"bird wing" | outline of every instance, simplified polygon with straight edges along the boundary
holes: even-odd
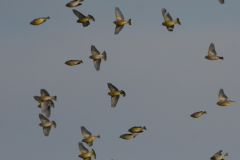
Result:
[[[86,143],[90,148],[93,144],[93,141],[91,142],[86,142]]]
[[[89,158],[87,158],[83,160],[91,160],[91,157],[87,157]]]
[[[228,98],[224,93],[223,89],[220,89],[218,97],[219,102],[220,101],[224,101],[228,99]],[[220,152],[220,151],[219,150],[219,152]],[[218,153],[218,152],[217,151],[217,153]]]
[[[220,0],[218,1],[222,4],[224,4],[224,0]]]
[[[163,18],[166,22],[171,21],[172,21],[172,18],[168,12],[166,15],[167,10],[164,8],[162,8],[162,12]]]
[[[114,34],[117,34],[123,29],[124,25],[121,26],[117,25],[116,25]]]
[[[81,13],[78,11],[74,9],[73,8],[73,13],[80,19],[81,18],[85,18],[85,16]]]
[[[86,149],[80,141],[79,144],[78,143],[80,153],[85,154],[83,153],[88,153],[89,152],[87,148]]]
[[[34,96],[34,98],[37,102],[41,103],[41,102],[38,98],[38,96]]]
[[[51,126],[47,127],[43,127],[43,134],[46,136],[48,136],[50,132],[51,128]]]
[[[41,114],[39,114],[39,119],[43,122],[49,122],[49,121],[46,117]]]
[[[49,105],[49,101],[43,101],[45,102],[41,102],[40,104],[42,111],[46,116],[47,117],[49,118],[51,113],[51,107]]]
[[[91,136],[92,135],[91,132],[90,132],[83,126],[81,126],[81,130],[82,134],[85,139]]]
[[[115,14],[116,20],[121,21],[119,20],[124,20],[124,17],[121,12],[119,8],[117,7],[115,7]]]
[[[41,96],[50,96],[50,95],[45,89],[41,89],[40,92]]]
[[[116,96],[112,96],[111,99],[111,105],[112,107],[116,107],[116,105],[120,96],[118,95]]]
[[[96,70],[99,71],[100,67],[101,59],[96,59],[98,60],[93,60],[93,63]]]
[[[215,47],[213,43],[211,43],[209,47],[208,53],[211,57],[212,56],[218,55],[217,54],[215,50]]]
[[[91,22],[87,21],[83,23],[82,22],[83,27],[87,27],[87,26],[91,24],[89,23]]]
[[[92,46],[91,44],[91,53],[94,55],[99,55],[100,53],[93,44]]]
[[[108,83],[108,87],[111,92],[114,91],[118,91],[118,90],[115,86],[110,83]]]
[[[219,151],[213,155],[213,157],[220,156],[221,156],[221,154],[222,150]]]

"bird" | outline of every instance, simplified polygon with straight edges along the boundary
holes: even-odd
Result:
[[[219,0],[220,3],[223,4],[226,2],[223,0]]]
[[[83,27],[87,27],[89,25],[90,25],[89,19],[90,20],[95,21],[94,17],[90,15],[87,16],[87,17],[83,15],[83,14],[78,11],[73,9],[73,13],[79,18],[77,21],[77,23],[82,23]]]
[[[213,43],[211,43],[208,50],[208,55],[204,57],[207,59],[211,60],[215,60],[219,59],[223,60],[225,58],[217,56],[217,54],[215,50],[215,47]]]
[[[174,24],[178,24],[181,25],[180,20],[179,22],[179,18],[177,18],[174,22],[170,14],[166,12],[168,11],[164,8],[162,8],[162,12],[163,18],[165,22],[162,23],[163,26],[166,26],[167,30],[171,32],[171,30],[172,32],[174,28]]]
[[[228,106],[230,104],[236,102],[234,101],[228,100],[228,98],[224,93],[223,89],[220,89],[218,97],[219,102],[217,102],[217,105],[222,106]]]
[[[40,97],[38,96],[34,96],[34,99],[41,102],[46,101],[51,99],[57,101],[57,96],[50,96],[48,92],[44,89],[41,89],[40,92],[41,96]]]
[[[116,107],[116,105],[121,94],[124,98],[126,96],[125,92],[123,90],[119,91],[115,86],[110,83],[108,83],[108,87],[110,91],[108,94],[110,97],[111,95],[111,105],[112,107]]]
[[[120,138],[128,140],[136,137],[138,135],[136,134],[124,134],[119,137]]]
[[[223,158],[226,156],[228,156],[228,153],[227,153],[223,155],[221,154],[222,150],[219,151],[213,155],[210,159],[213,160],[225,160]]]
[[[84,62],[81,60],[68,60],[70,61],[66,61],[65,64],[71,66],[78,65]]]
[[[49,119],[48,119],[41,114],[39,114],[39,119],[40,119],[42,123],[41,123],[38,125],[43,127],[43,132],[45,136],[48,136],[51,129],[51,127],[52,125],[55,129],[56,127],[57,126],[55,121],[50,122]]]
[[[190,115],[192,116],[190,117],[197,118],[203,115],[203,114],[207,114],[207,112],[205,111],[198,111],[200,112],[196,112]]]
[[[131,19],[130,19],[126,21],[124,20],[124,16],[122,14],[119,8],[117,7],[115,7],[115,15],[116,21],[113,22],[115,25],[116,23],[115,32],[114,34],[117,34],[121,31],[125,24],[127,24],[131,25]]]
[[[74,0],[66,4],[66,7],[76,7],[83,4],[79,3],[85,0]]]
[[[92,55],[88,58],[93,59],[93,63],[96,70],[99,71],[100,69],[101,58],[104,59],[105,62],[107,59],[107,55],[105,51],[101,54],[100,53],[93,44],[92,46],[91,44],[91,51]]]
[[[51,112],[51,107],[54,108],[54,104],[52,100],[51,99],[46,101],[42,101],[38,100],[38,97],[37,99],[38,96],[34,96],[34,99],[41,104],[37,105],[39,106],[37,107],[42,109],[42,113],[44,113],[46,117],[48,117],[49,119]]]
[[[48,17],[37,18],[30,22],[31,25],[39,25],[43,23],[48,19],[50,19],[49,15]]]
[[[83,140],[82,138],[82,142],[84,142],[89,146],[91,147],[93,144],[93,140],[97,138],[100,138],[100,135],[96,136],[90,136],[92,135],[91,132],[90,132],[83,126],[81,126],[81,131],[84,138]]]
[[[147,130],[145,126],[144,127],[138,126],[139,127],[135,126],[131,128],[128,130],[128,131],[132,133],[141,133],[144,131],[142,130]]]
[[[80,153],[82,153],[77,157],[79,157],[85,160],[91,160],[91,156],[92,157],[95,159],[96,159],[96,155],[94,150],[93,149],[89,152],[87,148],[85,148],[83,144],[80,142],[78,144]]]

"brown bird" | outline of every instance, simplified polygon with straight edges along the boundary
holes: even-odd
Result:
[[[230,104],[236,102],[234,101],[228,100],[228,98],[224,93],[223,89],[220,89],[218,97],[219,102],[217,102],[217,105],[222,106],[228,106]]]
[[[84,138],[83,140],[82,138],[82,142],[85,142],[87,145],[91,147],[93,144],[93,140],[97,138],[100,138],[100,135],[96,136],[90,136],[93,134],[87,130],[83,125],[81,128],[81,131]]]
[[[208,54],[209,55],[205,56],[206,59],[213,60],[222,59],[222,60],[225,58],[217,56],[217,54],[215,50],[214,44],[212,42],[209,47]]]
[[[50,17],[43,17],[41,18],[37,18],[30,22],[31,25],[39,25],[43,23],[48,19],[50,19]]]
[[[68,60],[70,61],[66,61],[65,64],[71,66],[78,65],[84,62],[81,60]]]
[[[228,153],[227,153],[223,155],[221,154],[222,150],[219,151],[212,156],[211,159],[212,160],[225,160],[223,158],[226,156],[228,156]]]
[[[197,118],[203,115],[203,114],[207,114],[207,112],[205,111],[198,111],[200,112],[196,112],[190,115],[192,116],[190,117]]]
[[[83,14],[78,11],[73,9],[73,13],[79,18],[77,21],[77,23],[82,23],[83,27],[87,27],[89,25],[90,25],[89,19],[90,20],[95,21],[94,17],[90,15],[87,16],[87,17],[83,15]]]
[[[55,128],[56,128],[56,124],[55,121],[50,122],[48,119],[41,114],[39,114],[39,119],[40,119],[42,123],[41,123],[38,125],[43,127],[43,132],[45,136],[48,136],[51,129],[51,125],[52,126]]]
[[[124,15],[123,17],[122,13],[118,7],[115,7],[115,15],[116,21],[112,22],[115,24],[116,24],[115,30],[115,34],[117,34],[121,31],[125,24],[127,24],[131,25],[131,19],[130,19],[126,21],[124,19]]]
[[[104,59],[105,62],[107,59],[107,55],[105,51],[101,54],[100,53],[93,44],[92,46],[91,44],[91,51],[92,55],[88,58],[93,59],[93,63],[96,70],[98,71],[100,70],[101,58]]]
[[[83,159],[84,160],[91,160],[91,156],[92,157],[95,159],[96,159],[96,155],[94,150],[93,149],[89,152],[87,148],[85,148],[83,144],[80,142],[79,141],[79,145],[78,143],[80,153],[81,153],[78,157]]]
[[[40,102],[46,101],[51,99],[57,101],[57,96],[50,96],[48,92],[44,89],[41,89],[40,92],[41,96],[40,97],[38,96],[34,96],[34,100],[35,99],[38,101],[42,101]]]
[[[128,140],[136,137],[138,135],[136,134],[124,134],[119,137],[120,138]]]
[[[66,4],[66,7],[76,7],[83,4],[79,3],[83,1],[84,0],[75,0],[73,1],[72,1]]]
[[[145,126],[144,127],[138,126],[140,127],[135,126],[133,127],[128,130],[128,131],[132,133],[141,133],[144,131],[142,130],[147,130]]]
[[[110,97],[111,95],[111,106],[114,107],[115,107],[117,103],[120,96],[121,94],[124,98],[126,94],[125,93],[123,90],[119,91],[115,86],[110,83],[108,83],[108,87],[110,91],[108,94]]]

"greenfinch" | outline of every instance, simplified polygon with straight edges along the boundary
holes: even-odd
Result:
[[[211,60],[215,60],[219,59],[223,60],[225,58],[217,56],[217,54],[215,50],[215,47],[213,43],[211,43],[208,50],[208,55],[204,57],[207,59]]]
[[[75,7],[83,4],[79,3],[85,0],[74,0],[66,4],[66,7]]]
[[[108,83],[108,87],[110,91],[108,94],[110,97],[111,95],[111,106],[114,107],[115,107],[117,103],[120,96],[121,94],[124,98],[126,94],[125,93],[123,90],[119,91],[115,86],[110,83]]]
[[[200,112],[196,112],[190,115],[192,116],[190,117],[197,118],[203,115],[203,114],[207,114],[207,112],[205,111],[198,111]]]
[[[71,66],[78,65],[84,62],[81,60],[68,60],[70,61],[66,61],[65,64]]]
[[[91,160],[91,156],[92,157],[95,159],[96,159],[96,155],[94,150],[93,149],[89,152],[87,148],[85,148],[83,144],[80,142],[79,141],[78,147],[79,145],[79,150],[81,154],[77,157],[79,157],[85,160]]]
[[[135,126],[133,127],[128,130],[128,131],[132,133],[141,133],[144,131],[142,130],[147,130],[145,126],[144,127],[138,126],[140,127]]]
[[[222,4],[224,4],[225,1],[224,0],[220,0],[218,1]]]
[[[48,19],[50,19],[49,15],[48,17],[37,18],[30,22],[31,25],[39,25],[43,23]]]
[[[234,101],[228,100],[228,98],[224,93],[223,89],[220,89],[218,97],[219,102],[217,102],[217,105],[222,106],[228,106],[230,104],[236,102]]]
[[[91,132],[90,132],[83,126],[82,125],[81,130],[82,134],[84,138],[83,140],[82,138],[82,142],[84,142],[89,146],[91,147],[93,144],[93,140],[97,138],[100,138],[100,135],[96,136],[90,136],[92,135]]]
[[[91,44],[91,51],[92,55],[88,58],[93,59],[93,63],[96,70],[99,71],[100,68],[101,58],[104,59],[105,62],[107,59],[107,55],[105,51],[101,54],[100,53],[93,44],[92,46]]]
[[[55,129],[57,125],[56,125],[55,121],[50,122],[48,119],[41,114],[39,114],[39,119],[40,119],[42,123],[41,123],[38,125],[43,127],[43,132],[45,136],[48,136],[51,129],[51,127],[52,125]]]
[[[115,7],[115,15],[116,21],[112,22],[115,24],[116,24],[115,30],[115,34],[117,34],[121,31],[125,24],[127,24],[131,25],[131,19],[130,19],[126,21],[125,22],[124,17],[121,12],[119,8],[117,7]]]
[[[87,17],[83,15],[83,14],[78,11],[73,9],[73,13],[79,18],[77,21],[77,23],[82,23],[83,27],[87,27],[89,25],[90,25],[89,19],[90,20],[95,21],[94,17],[90,15],[87,16]]]
[[[173,31],[174,27],[174,24],[178,24],[181,25],[180,20],[179,22],[179,18],[177,18],[174,22],[170,14],[166,12],[168,11],[164,8],[162,8],[162,12],[163,18],[165,22],[162,23],[163,26],[167,26],[166,27],[168,31]]]
[[[128,140],[136,137],[138,135],[136,134],[124,134],[119,137],[120,138]]]
[[[226,156],[228,156],[228,153],[227,153],[223,155],[221,154],[222,150],[219,151],[213,155],[210,159],[213,160],[225,160],[223,158]]]
[[[34,98],[38,101],[42,101],[40,102],[45,101],[46,101],[51,99],[57,101],[57,96],[50,96],[48,92],[44,89],[41,89],[40,92],[41,96],[40,97],[38,96],[34,96]]]

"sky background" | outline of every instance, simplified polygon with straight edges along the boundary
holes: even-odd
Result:
[[[240,110],[239,106],[240,86],[240,44],[240,34],[239,29],[240,23],[238,19],[240,0],[226,0],[225,4],[221,4],[216,0],[176,0],[162,1],[124,0],[120,1],[106,0],[98,1],[86,0],[79,6],[74,8],[85,15],[90,14],[95,18],[95,22],[91,22],[87,28],[76,22],[78,18],[73,14],[72,9],[64,6],[70,1],[62,0],[46,0],[36,1],[25,0],[21,1],[2,1],[0,7],[1,18],[0,47],[1,60],[0,93],[1,110],[0,115],[0,160],[17,159],[22,160],[33,159],[37,160],[78,159],[79,152],[78,144],[83,138],[79,126],[84,126],[94,135],[101,135],[100,139],[94,140],[93,146],[89,147],[84,143],[86,148],[95,150],[98,160],[143,159],[163,159],[167,160],[176,159],[180,160],[191,159],[197,160],[208,159],[219,150],[230,153],[226,160],[235,160],[239,158]],[[52,128],[48,137],[43,136],[42,127],[38,126],[40,122],[38,115],[42,112],[33,96],[40,95],[40,89],[46,89],[52,96],[59,96],[49,119],[57,122],[57,128]],[[119,7],[126,19],[132,18],[132,26],[126,25],[118,35],[114,35],[115,7]],[[100,71],[96,71],[90,58],[90,45],[94,45],[100,52],[107,51],[107,62],[102,60]],[[116,109],[111,107],[107,84],[108,82],[125,91],[126,96],[119,99]],[[161,25],[163,21],[161,8],[166,8],[174,20],[178,17],[182,25],[175,25],[174,32],[168,32],[166,28]],[[147,130],[130,140],[119,139],[120,134],[125,134],[132,126],[146,126]],[[218,94],[220,88],[224,89],[225,94],[232,100],[237,102],[225,107],[216,105]],[[225,60],[210,61],[205,59],[210,43],[214,43],[218,55],[223,56]],[[29,24],[33,19],[48,16],[52,18],[37,27]],[[63,63],[72,59],[84,60],[82,64],[75,66],[68,66]],[[207,115],[194,119],[189,116],[196,111],[207,111]]]

